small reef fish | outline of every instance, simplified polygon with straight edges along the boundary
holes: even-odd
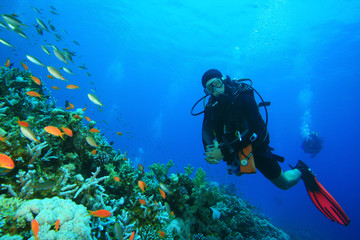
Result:
[[[24,63],[22,61],[21,63],[22,67],[27,71],[29,70],[28,66]]]
[[[18,35],[27,39],[29,38],[23,31],[17,28],[16,28],[14,29],[13,29],[15,33],[19,34]]]
[[[120,132],[116,132],[117,135],[121,136],[124,135]]]
[[[4,154],[0,154],[0,175],[5,175],[10,172],[10,171],[14,169],[15,165],[13,160],[8,156]]]
[[[33,7],[32,8],[33,10],[40,14],[42,13],[37,9],[38,8]]]
[[[76,115],[71,116],[75,119],[81,120],[81,116],[77,115]]]
[[[35,26],[38,33],[38,34],[43,35],[43,31],[41,27],[38,25]]]
[[[85,112],[86,108],[86,107],[81,110],[84,112]]]
[[[53,79],[55,78],[51,75],[47,75],[47,76],[49,79]]]
[[[144,183],[146,182],[144,182],[140,180],[139,182],[138,180],[138,184],[140,188],[142,191],[143,192],[145,192],[145,188],[148,186]]]
[[[163,199],[166,199],[166,195],[164,191],[163,190],[162,191],[160,187],[159,189],[160,193]]]
[[[73,133],[71,129],[66,127],[62,127],[63,132],[68,136],[71,137],[73,136]]]
[[[123,231],[124,231],[122,226],[117,222],[116,221],[114,229],[115,235],[117,240],[123,240]]]
[[[63,134],[65,134],[61,132],[61,130],[56,127],[52,126],[48,126],[44,128],[46,132],[47,132],[52,135],[59,137],[61,137],[64,141]]]
[[[87,143],[91,146],[95,147],[99,146],[95,143],[95,140],[91,137],[90,136],[86,137],[86,139]]]
[[[139,199],[140,204],[142,205],[146,205],[146,201],[142,199]]]
[[[48,182],[43,182],[36,184],[38,185],[30,186],[36,191],[41,191],[49,189],[51,189],[58,183],[55,181],[46,181]]]
[[[47,46],[41,45],[42,50],[46,53],[46,54],[51,55],[50,52],[46,47]]]
[[[97,153],[97,151],[96,150],[92,150],[91,153],[91,154],[96,155]]]
[[[5,14],[0,15],[2,16],[6,23],[7,23],[15,28],[21,28],[23,26],[27,27],[27,25],[23,24],[20,20],[15,17],[11,15]]]
[[[168,188],[167,186],[161,183],[159,184],[161,189],[162,190],[166,193],[168,194],[172,194],[172,193]]]
[[[111,212],[107,210],[103,209],[99,210],[93,211],[91,211],[90,210],[88,215],[85,216],[87,216],[91,215],[96,217],[103,218],[109,217],[111,216]]]
[[[29,91],[25,93],[30,96],[35,97],[41,98],[41,95],[38,93],[34,91]]]
[[[74,74],[69,68],[63,67],[62,68],[66,73],[74,75],[72,74]]]
[[[36,137],[36,136],[30,128],[26,127],[20,126],[20,129],[23,135],[29,139],[29,140],[39,142],[39,141]]]
[[[113,181],[120,182],[120,178],[116,176],[112,178],[115,180]]]
[[[142,164],[138,164],[138,171],[139,169],[142,173],[143,175],[144,173],[144,166]]]
[[[165,232],[159,230],[158,232],[160,237],[163,238],[165,237]]]
[[[135,235],[135,231],[133,231],[129,239],[129,240],[133,240]]]
[[[34,57],[30,55],[26,55],[26,56],[28,59],[28,60],[37,65],[39,65],[45,67],[45,66],[41,61]]]
[[[60,90],[60,88],[56,86],[52,86],[51,88],[56,90]]]
[[[54,77],[61,80],[66,80],[62,75],[59,70],[54,67],[50,66],[47,66],[47,69],[50,74]]]
[[[5,64],[5,67],[9,67],[10,65],[10,59],[8,57],[7,60]]]
[[[19,117],[18,119],[17,117],[17,122],[19,126],[25,127],[29,127],[29,124],[25,121],[20,121]]]
[[[71,84],[70,84],[65,87],[68,89],[79,89],[79,86]]]
[[[31,222],[31,229],[35,238],[35,240],[39,240],[38,236],[39,228],[39,224],[37,220],[35,219],[34,218]]]
[[[5,142],[7,141],[7,138],[0,135],[0,141]]]
[[[166,201],[165,204],[165,209],[169,216],[171,216],[171,210],[170,206]]]
[[[62,52],[57,49],[54,49],[53,51],[55,56],[61,61],[67,64],[69,62],[67,62],[65,57]]]
[[[103,106],[103,105],[99,99],[98,98],[98,97],[91,93],[90,94],[89,92],[88,97],[90,100],[90,101],[99,106]]]
[[[57,219],[55,223],[55,227],[53,228],[55,228],[55,232],[57,232],[59,230],[60,224],[60,219]]]
[[[41,85],[41,80],[38,78],[32,75],[30,76],[33,81],[38,85]]]
[[[49,31],[45,23],[41,20],[37,18],[36,19],[37,22],[41,28],[47,31]]]
[[[11,47],[15,47],[7,41],[3,39],[0,38],[0,42],[5,45]]]
[[[98,129],[92,128],[88,131],[94,133],[100,133],[100,131]]]
[[[65,104],[65,109],[68,110],[70,109],[74,109],[74,105],[68,101],[66,99]]]
[[[56,31],[56,29],[54,25],[50,24],[49,25],[49,26],[52,31]]]
[[[85,116],[84,118],[88,121],[90,122],[91,120],[89,117]]]
[[[74,39],[73,42],[74,43],[79,46],[81,45],[76,41]]]
[[[0,20],[0,27],[7,29],[9,29],[7,25],[3,22]]]

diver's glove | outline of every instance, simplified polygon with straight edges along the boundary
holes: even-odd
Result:
[[[218,164],[224,157],[222,153],[220,148],[216,147],[211,147],[207,149],[207,151],[203,154],[206,155],[205,160],[211,164]]]

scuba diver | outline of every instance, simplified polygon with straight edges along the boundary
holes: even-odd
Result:
[[[307,153],[311,154],[310,158],[314,158],[322,149],[323,144],[323,140],[322,140],[317,132],[312,132],[307,136],[306,136],[302,143],[301,147],[305,153]]]
[[[319,210],[330,219],[344,225],[348,225],[350,221],[343,210],[326,190],[321,185],[316,179],[315,175],[305,163],[300,160],[295,167],[291,167],[292,169],[283,172],[278,162],[284,162],[285,158],[271,152],[275,150],[269,146],[270,141],[267,126],[268,119],[266,106],[271,104],[263,100],[261,96],[252,86],[252,81],[249,79],[236,79],[232,80],[229,76],[224,77],[220,71],[215,69],[210,69],[202,75],[202,83],[206,96],[196,102],[192,109],[192,115],[198,115],[204,112],[204,117],[202,129],[202,136],[205,153],[205,160],[211,164],[217,164],[222,160],[227,163],[228,173],[239,176],[243,174],[256,173],[256,168],[278,188],[285,190],[294,186],[302,179],[306,185],[309,195]],[[203,98],[205,102],[207,96],[210,96],[203,112],[193,113],[195,107]],[[259,111],[259,107],[265,107],[266,121],[264,121]],[[258,105],[255,100],[254,91],[260,98],[262,102]]]

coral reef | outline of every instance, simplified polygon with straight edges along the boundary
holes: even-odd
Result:
[[[114,150],[102,135],[90,133],[88,127],[81,120],[84,116],[84,109],[66,110],[58,107],[50,97],[46,85],[37,85],[31,80],[29,72],[14,68],[0,67],[0,135],[4,140],[0,142],[0,152],[9,156],[14,160],[15,168],[5,175],[0,176],[0,239],[34,239],[30,228],[30,221],[35,218],[40,225],[39,235],[40,239],[128,239],[134,233],[134,239],[283,239],[289,239],[288,235],[271,224],[269,220],[259,214],[252,205],[234,195],[234,186],[224,186],[207,181],[205,172],[202,168],[197,169],[193,178],[194,168],[189,165],[184,169],[184,173],[170,173],[169,169],[175,164],[172,160],[165,164],[155,163],[149,166],[147,172],[134,168],[132,161],[127,158],[127,153]],[[72,130],[73,136],[63,135],[65,141],[44,131],[46,126],[66,127]],[[111,212],[111,216],[100,218],[96,216],[87,216],[87,210],[95,211],[100,209]],[[18,121],[25,121],[30,125],[24,130],[31,131],[35,138],[27,136]],[[88,144],[87,137],[91,137],[96,143],[96,154],[92,153],[95,147]],[[42,98],[36,98],[28,95],[27,91],[37,91]],[[53,224],[60,218],[60,227],[57,232]],[[139,188],[139,181],[145,182],[145,189]],[[91,126],[96,125],[96,121],[92,121]]]

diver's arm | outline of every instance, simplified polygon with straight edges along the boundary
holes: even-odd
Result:
[[[205,113],[203,122],[202,131],[202,138],[204,149],[206,152],[208,144],[209,145],[213,145],[214,140],[215,138],[213,130],[213,123],[209,118],[208,114]]]

